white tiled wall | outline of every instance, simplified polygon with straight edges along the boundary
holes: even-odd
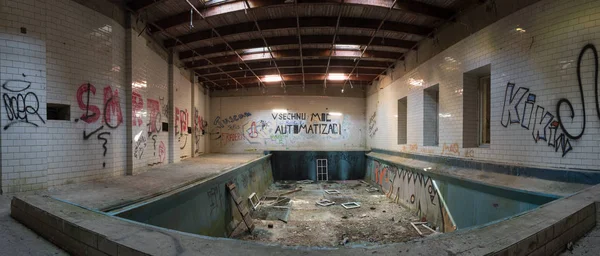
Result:
[[[136,31],[131,30],[132,48],[132,113],[133,121],[132,128],[133,142],[132,146],[133,152],[135,172],[139,172],[151,166],[168,163],[167,155],[169,150],[168,137],[168,133],[162,130],[162,123],[168,123],[170,113],[168,109],[168,56],[162,56],[157,53],[148,46],[149,42]]]
[[[0,110],[0,130],[2,158],[1,175],[1,190],[6,193],[22,191],[43,189],[47,187],[48,175],[47,177],[48,155],[45,149],[49,144],[46,111],[46,81],[47,77],[46,66],[46,25],[45,16],[47,12],[47,5],[45,1],[27,1],[5,0],[0,2],[0,85],[0,92],[3,98]],[[27,29],[26,34],[21,33],[22,27]]]
[[[0,91],[4,100],[0,101],[1,139],[0,143],[2,168],[0,172],[2,192],[8,193],[43,189],[55,186],[126,174],[127,150],[133,151],[133,173],[138,173],[153,165],[167,163],[169,150],[168,133],[162,131],[163,123],[169,123],[168,73],[169,67],[166,53],[156,49],[135,30],[126,31],[119,23],[110,18],[70,0],[45,1],[41,0],[2,0],[0,12],[0,82],[3,86]],[[174,66],[175,73],[175,107],[189,111],[188,126],[193,127],[193,106],[197,107],[199,116],[208,117],[208,96],[200,93],[192,106],[192,94],[188,71],[181,71]],[[46,103],[70,105],[70,120],[47,120]],[[176,144],[176,162],[183,155],[190,157],[192,139],[190,134],[187,145],[182,151]],[[204,140],[198,139],[200,153],[210,150]],[[131,58],[131,85],[126,85],[128,76],[127,58]],[[133,96],[130,102],[126,95],[127,86],[132,86]],[[127,33],[131,33],[131,52],[127,52]],[[127,141],[126,132],[131,127],[134,141]],[[124,122],[131,114],[135,125]],[[129,113],[126,106],[132,102],[134,107]]]
[[[209,96],[200,86],[196,84],[194,91],[194,110],[192,118],[190,122],[194,130],[193,138],[194,148],[194,156],[209,152],[209,131],[208,127],[209,119],[210,100]]]
[[[191,100],[192,96],[191,92],[192,86],[189,77],[189,73],[185,72],[174,66],[173,68],[174,80],[174,105],[175,123],[174,125],[175,139],[173,151],[175,152],[174,161],[177,162],[185,158],[192,157],[192,149],[193,137],[191,133],[188,133],[188,127],[192,127],[193,125],[192,119],[194,115]]]
[[[342,150],[365,149],[365,98],[324,97],[298,96],[253,96],[251,97],[225,97],[211,98],[209,130],[212,152],[233,152],[238,153],[268,150]],[[273,113],[273,109],[287,109],[289,114],[305,114],[305,120],[292,120],[280,118],[277,113]],[[319,130],[313,129],[312,132],[305,129],[294,133],[294,125],[304,125],[309,126],[319,124]],[[313,117],[313,114],[326,114],[331,112],[340,112],[341,116],[328,115],[324,118]],[[327,134],[323,134],[323,128]]]
[[[599,135],[600,120],[596,113],[593,74],[594,67],[590,50],[584,55],[582,67],[583,90],[585,105],[580,102],[577,75],[577,62],[580,51],[587,44],[600,45],[600,1],[586,0],[544,0],[521,10],[477,32],[437,55],[413,70],[367,98],[367,119],[374,114],[378,133],[366,139],[369,147],[422,154],[447,155],[516,164],[565,168],[599,169],[600,163]],[[462,144],[463,138],[463,73],[483,66],[491,63],[491,144],[489,148],[464,148]],[[556,118],[557,102],[563,97],[572,102],[576,116],[571,120],[568,106],[564,103],[561,110],[563,125],[573,134],[579,134],[583,121],[582,109],[586,107],[586,130],[580,139],[568,139],[572,149],[563,156],[563,148],[550,145],[567,141],[561,129],[540,129],[542,135],[545,130],[549,138],[552,131],[552,139],[534,141],[533,133],[536,108],[542,107]],[[439,83],[440,90],[439,127],[440,143],[437,147],[423,147],[423,89]],[[521,123],[512,123],[504,127],[501,122],[503,113],[507,119],[509,101],[504,110],[507,83],[515,83],[514,93],[518,100],[521,95],[517,89],[521,87],[530,89],[517,106],[521,120],[529,93],[536,95],[532,116],[525,116],[530,129],[521,127]],[[397,123],[395,119],[397,100],[408,95],[408,144],[396,145]],[[465,99],[466,104],[477,101],[473,99]],[[514,104],[510,114],[515,119]],[[539,124],[542,112],[541,108],[537,119]],[[518,32],[516,28],[522,28],[526,32]],[[544,119],[543,126],[549,123]]]
[[[47,124],[49,137],[48,160],[48,185],[51,186],[83,181],[121,174],[125,172],[125,136],[124,113],[126,101],[124,88],[125,84],[124,64],[125,65],[124,45],[125,32],[123,28],[111,19],[83,6],[75,4],[68,0],[61,0],[48,3],[46,21],[47,45],[46,49],[47,88],[47,103],[70,104],[70,121],[49,120]]]

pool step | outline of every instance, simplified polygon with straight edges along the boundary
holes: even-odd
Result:
[[[231,183],[229,183],[226,185],[229,191],[231,196],[235,203],[237,208],[241,215],[244,222],[248,228],[249,233],[250,232],[251,234],[255,226],[254,225],[248,209],[244,204],[243,206],[243,201],[239,195],[238,196],[237,190],[235,184]]]

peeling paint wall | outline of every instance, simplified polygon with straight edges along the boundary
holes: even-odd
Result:
[[[317,180],[317,159],[327,159],[328,175],[328,180],[352,180],[363,179],[365,174],[364,166],[365,166],[365,151],[272,151],[272,161],[273,176],[274,180]]]

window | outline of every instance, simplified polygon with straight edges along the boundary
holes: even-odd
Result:
[[[479,145],[490,144],[490,91],[491,83],[490,76],[484,76],[479,79],[479,110],[480,114],[479,119]]]
[[[407,97],[398,100],[398,107],[396,119],[397,117],[398,121],[398,129],[397,127],[398,133],[398,144],[406,144],[407,142]]]
[[[322,180],[327,181],[328,179],[328,174],[327,159],[317,159],[317,181],[321,181]]]
[[[70,105],[61,104],[47,103],[47,119],[50,120],[61,120],[70,121]]]
[[[425,88],[424,93],[423,104],[424,108],[423,115],[424,113],[423,126],[423,146],[437,146],[439,142],[439,84]]]
[[[463,147],[468,148],[486,146],[490,145],[490,117],[491,103],[490,99],[491,93],[491,82],[490,77],[491,65],[486,65],[463,74],[463,90],[461,91],[463,102]],[[454,95],[459,97],[461,95]]]

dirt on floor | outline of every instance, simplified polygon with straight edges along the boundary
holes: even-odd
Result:
[[[293,181],[283,181],[272,184],[270,189],[262,197],[262,202],[258,209],[252,213],[255,225],[254,233],[250,234],[245,231],[239,232],[233,237],[244,240],[250,240],[270,244],[277,244],[293,246],[328,246],[376,245],[408,241],[420,236],[410,223],[420,220],[406,208],[394,203],[378,190],[373,192],[366,191],[371,186],[360,181],[349,181],[325,182],[304,184]],[[340,203],[359,202],[360,208],[346,209]],[[330,206],[320,206],[315,203],[321,199],[327,199],[336,203]],[[425,227],[419,228],[425,235],[432,234]],[[328,194],[325,190],[338,190],[340,194]],[[296,192],[280,196],[280,195],[295,190]]]

